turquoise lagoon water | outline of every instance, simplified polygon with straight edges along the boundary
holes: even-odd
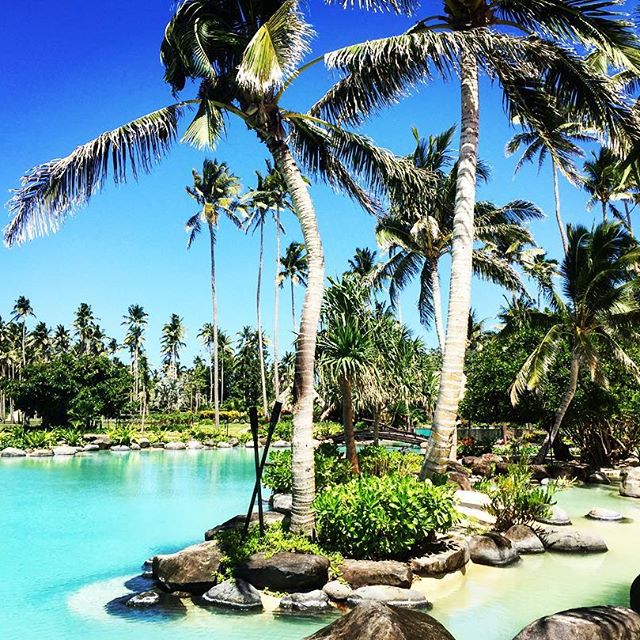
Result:
[[[327,619],[300,619],[272,614],[242,615],[214,612],[189,605],[183,610],[160,615],[127,610],[116,599],[145,585],[135,580],[143,560],[158,552],[170,552],[200,540],[205,529],[245,509],[252,486],[252,450],[222,450],[195,452],[144,452],[88,454],[69,459],[0,459],[0,636],[1,640],[61,639],[103,640],[121,638],[132,640],[205,640],[300,639],[327,623]],[[466,575],[427,583],[427,592],[434,605],[433,613],[460,640],[510,640],[522,626],[536,617],[569,607],[605,603],[628,604],[628,586],[640,571],[640,501],[620,498],[609,488],[574,488],[560,494],[559,501],[580,528],[600,531],[610,546],[608,554],[586,557],[571,557],[554,554],[525,558],[518,566],[501,570],[471,565]],[[630,519],[625,523],[600,523],[584,520],[583,515],[594,505],[617,509]]]

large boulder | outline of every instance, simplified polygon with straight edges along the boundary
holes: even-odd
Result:
[[[242,528],[246,520],[246,515],[237,515],[221,524],[206,531],[204,535],[205,540],[213,540],[218,532]],[[265,526],[281,523],[285,521],[286,517],[283,513],[271,511],[263,513]],[[250,518],[250,527],[259,526],[259,514],[255,511]]]
[[[155,589],[153,589],[148,591],[137,593],[126,601],[126,606],[133,608],[145,608],[154,607],[160,604],[161,600],[161,592]]]
[[[30,457],[34,457],[38,458],[45,457],[50,457],[54,455],[52,449],[48,448],[40,448],[30,451],[27,455]]]
[[[77,452],[77,448],[67,445],[62,445],[53,447],[53,452],[54,456],[75,456]]]
[[[25,457],[27,454],[25,450],[15,447],[5,447],[0,453],[0,457]]]
[[[100,450],[105,450],[110,448],[113,444],[112,440],[108,435],[104,434],[86,434],[83,438],[87,441],[98,446]]]
[[[481,535],[472,536],[470,543],[470,558],[474,563],[498,567],[510,565],[518,561],[519,557],[519,553],[510,540],[504,536],[494,532]]]
[[[236,567],[235,572],[236,577],[243,579],[259,589],[268,588],[275,591],[290,592],[301,592],[321,589],[328,581],[329,560],[323,556],[308,554],[285,552],[280,552],[272,555],[261,553],[254,554],[244,563]]]
[[[620,521],[624,519],[622,515],[616,511],[603,508],[595,507],[587,513],[585,517],[589,519],[603,521]]]
[[[621,479],[619,491],[622,496],[637,498],[640,498],[640,467],[629,467],[621,475]]]
[[[630,591],[630,607],[635,611],[640,614],[640,574],[634,581],[631,586]]]
[[[323,590],[315,590],[307,593],[295,593],[287,595],[280,600],[279,606],[281,610],[299,613],[324,613],[333,610],[329,598]]]
[[[310,636],[305,640],[455,640],[453,636],[436,620],[424,612],[395,608],[382,603],[374,602],[367,602],[359,605],[348,614]]]
[[[352,588],[357,589],[364,586],[373,585],[386,585],[407,588],[411,586],[413,578],[412,572],[407,564],[395,561],[345,560],[340,568],[344,579]]]
[[[520,554],[529,554],[542,553],[546,550],[541,540],[532,528],[523,524],[516,524],[507,530],[504,535],[512,544]]]
[[[640,615],[631,610],[622,607],[598,606],[573,609],[547,616],[535,621],[526,627],[516,636],[513,640],[637,640],[640,636]]]
[[[457,540],[449,540],[442,544],[442,548],[436,550],[432,553],[419,558],[412,559],[410,565],[413,572],[422,577],[441,577],[447,574],[463,569],[469,561],[470,557],[469,545],[467,541],[463,539]]]
[[[427,600],[423,594],[416,590],[390,586],[386,585],[372,585],[359,588],[347,599],[348,606],[356,606],[364,602],[382,602],[397,607],[419,609],[431,608],[432,605]]]
[[[554,504],[550,509],[549,515],[536,519],[537,522],[557,526],[568,526],[572,524],[569,516],[566,511]]]
[[[446,473],[449,483],[456,485],[461,490],[471,491],[473,488],[468,474],[455,471],[450,471]]]
[[[247,582],[242,580],[231,579],[223,582],[213,587],[201,596],[198,602],[203,605],[211,605],[223,608],[239,610],[258,610],[263,608],[260,592]]]
[[[155,556],[152,561],[152,573],[154,578],[166,589],[170,591],[184,591],[195,594],[202,594],[215,585],[216,580],[215,576],[220,566],[221,559],[223,555],[216,542],[204,542],[186,548],[173,554],[159,555]]]
[[[183,442],[169,442],[165,444],[164,449],[170,451],[181,450],[185,450],[187,445]]]
[[[352,595],[353,591],[350,586],[338,580],[333,580],[324,585],[323,590],[331,600],[338,602],[344,602]]]
[[[272,510],[286,515],[291,515],[292,509],[292,494],[274,493],[271,497],[269,501]]]
[[[541,536],[545,548],[551,551],[566,553],[599,553],[608,551],[608,548],[603,538],[597,534],[571,529],[552,529],[544,532]]]

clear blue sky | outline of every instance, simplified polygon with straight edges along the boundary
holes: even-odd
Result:
[[[81,301],[91,304],[107,334],[122,339],[121,317],[130,303],[141,303],[149,313],[148,349],[154,362],[158,360],[160,328],[173,311],[184,317],[188,330],[187,361],[201,349],[196,340],[197,328],[210,319],[207,245],[203,238],[187,253],[184,221],[196,210],[184,191],[192,168],[201,166],[204,154],[180,144],[152,174],[117,188],[109,186],[55,234],[13,249],[0,248],[0,315],[6,318],[17,295],[31,298],[37,317],[51,325],[71,322],[73,311]],[[6,200],[22,174],[36,164],[65,154],[98,134],[172,101],[163,77],[158,50],[172,4],[171,0],[111,0],[107,2],[24,0],[3,6],[0,45],[3,72],[0,87],[0,191]],[[500,204],[515,198],[532,199],[548,213],[548,219],[533,226],[538,242],[559,258],[560,245],[553,215],[551,174],[529,167],[513,178],[514,159],[504,158],[504,145],[513,132],[503,113],[500,93],[485,80],[481,86],[481,155],[493,168],[493,180],[479,195]],[[439,132],[459,120],[459,99],[457,85],[435,83],[370,121],[362,130],[399,155],[412,149],[411,127],[416,125],[423,134]],[[255,321],[255,291],[257,240],[223,224],[218,243],[219,302],[221,326],[231,333]],[[354,204],[323,185],[312,186],[324,242],[328,275],[342,272],[357,246],[375,246],[372,219]],[[411,21],[393,16],[342,10],[311,0],[306,13],[317,32],[313,55],[358,41],[402,31]],[[208,156],[227,161],[248,188],[253,182],[253,172],[264,165],[265,152],[243,125],[232,121],[227,140]],[[312,104],[330,84],[331,76],[320,67],[298,84],[290,99],[300,110]],[[502,290],[479,281],[474,283],[473,304],[480,318],[492,319],[502,301]],[[565,220],[590,223],[594,216],[585,210],[586,197],[564,182],[561,188]],[[267,234],[263,316],[266,333],[272,334],[272,283],[275,259],[272,232]],[[420,327],[415,309],[416,289],[402,296],[403,319],[432,346],[435,338]],[[291,332],[287,290],[281,308],[283,346],[290,344]],[[296,220],[288,214],[283,245],[300,237]],[[443,265],[443,283],[448,279],[447,265]],[[298,310],[303,297],[298,291]]]

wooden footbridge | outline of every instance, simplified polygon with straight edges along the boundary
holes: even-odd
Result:
[[[420,435],[412,431],[397,429],[385,426],[380,428],[378,432],[378,437],[380,441],[400,442],[409,445],[418,447],[423,443],[428,441],[428,436]],[[372,428],[368,429],[355,431],[355,439],[358,441],[369,441],[374,440],[374,430]],[[344,443],[345,438],[344,433],[341,433],[329,439],[337,444]]]

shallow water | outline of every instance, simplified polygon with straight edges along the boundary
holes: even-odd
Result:
[[[125,637],[129,640],[202,640],[250,640],[254,638],[301,639],[328,621],[271,615],[233,615],[201,609],[191,606],[161,616],[128,610],[113,600],[142,585],[128,581],[139,573],[141,562],[155,553],[172,551],[201,540],[204,530],[245,509],[252,489],[252,450],[219,450],[195,452],[141,452],[88,454],[69,459],[0,459],[0,637],[4,640],[40,638],[98,640]],[[640,500],[623,499],[607,488],[574,488],[560,494],[559,502],[569,513],[578,527],[601,532],[611,548],[607,554],[585,557],[571,557],[554,554],[524,558],[518,567],[501,570],[471,565],[466,575],[427,584],[427,592],[434,603],[433,615],[444,623],[458,640],[510,640],[523,625],[539,616],[573,606],[608,603],[627,604],[629,583],[640,573]],[[615,509],[632,520],[623,524],[586,521],[581,516],[595,505]]]

